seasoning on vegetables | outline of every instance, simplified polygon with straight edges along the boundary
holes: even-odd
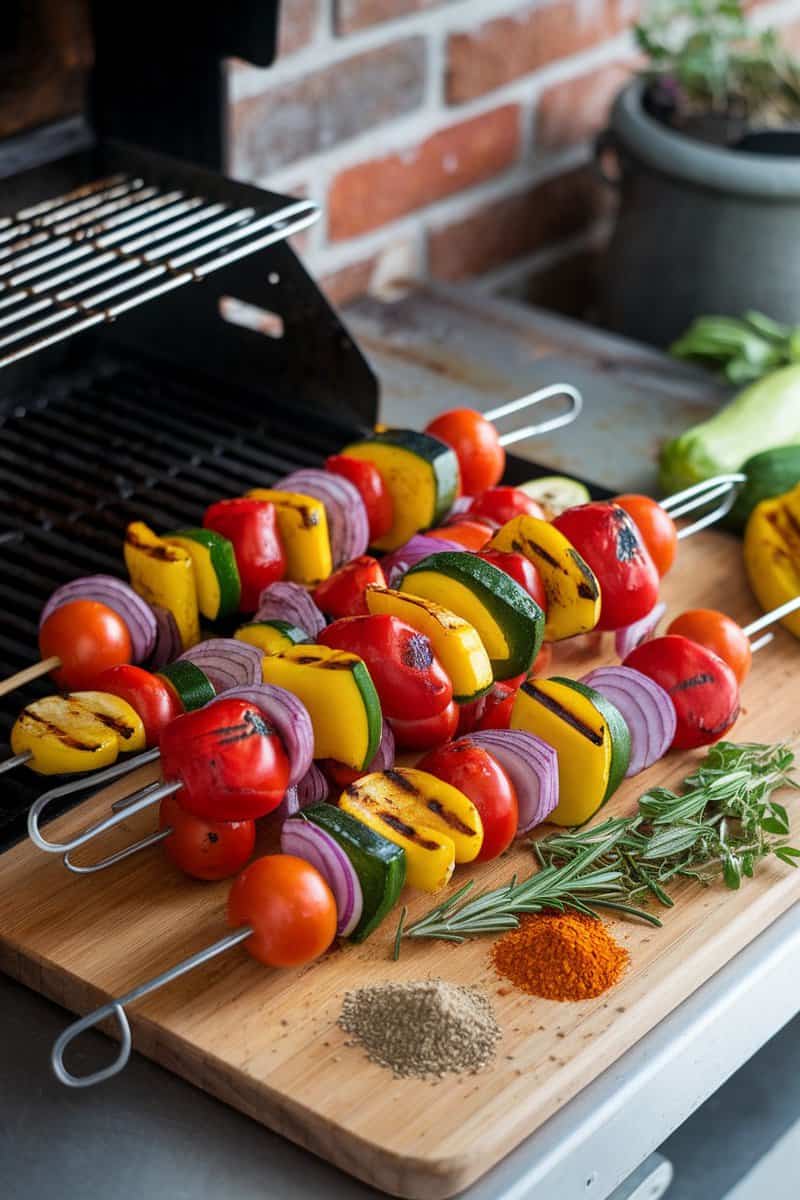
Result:
[[[434,979],[416,982],[385,983],[347,991],[338,1024],[365,1049],[370,1060],[393,1071],[397,1077],[442,1077],[447,1073],[474,1073],[488,1066],[493,1060],[501,1033],[488,998],[477,989]]]
[[[491,958],[496,971],[524,992],[551,1000],[578,1001],[598,996],[619,982],[629,960],[628,951],[618,944],[598,918],[581,913],[567,912],[562,913],[550,912],[523,916],[518,927],[503,935],[492,947]]]

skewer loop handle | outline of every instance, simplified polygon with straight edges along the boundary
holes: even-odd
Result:
[[[740,486],[746,481],[746,475],[740,472],[733,472],[716,476],[689,487],[662,500],[661,507],[675,520],[722,497],[722,501],[717,507],[706,513],[693,523],[679,530],[677,534],[678,540],[683,540],[719,521],[731,510],[738,495]]]
[[[46,809],[53,801],[83,790],[88,787],[104,784],[154,760],[159,756],[159,748],[153,748],[125,762],[116,764],[98,773],[52,788],[35,801],[28,814],[28,833],[35,845],[44,852],[63,854],[84,844],[97,834],[120,823],[126,817],[161,798],[151,784],[140,793],[140,798],[121,812],[94,824],[68,842],[58,843],[47,840],[40,831],[40,822]],[[171,784],[167,786],[174,790],[180,785]]]
[[[248,939],[254,931],[251,926],[243,926],[203,949],[132,989],[123,996],[109,1002],[68,1026],[56,1040],[51,1051],[51,1065],[57,1079],[67,1087],[88,1087],[112,1077],[122,1071],[129,1059],[132,1043],[130,1026],[125,1010],[127,1005],[161,988],[172,981]],[[108,1066],[84,1076],[76,1076],[67,1069],[64,1063],[64,1053],[74,1039],[111,1015],[116,1018],[120,1031],[120,1050],[116,1059]]]
[[[527,395],[499,406],[483,414],[487,420],[495,423],[502,418],[534,406],[548,399],[563,396],[569,400],[569,406],[565,412],[556,417],[512,431],[500,436],[499,443],[504,447],[526,439],[548,433],[573,423],[583,410],[583,399],[579,390],[567,383],[556,383],[536,390]]]

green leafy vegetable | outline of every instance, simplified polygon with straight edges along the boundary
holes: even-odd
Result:
[[[670,348],[672,356],[718,366],[728,380],[735,384],[744,384],[752,382],[780,367],[800,362],[800,327],[782,324],[756,311],[748,311],[740,318],[718,315],[703,315],[696,318],[689,328]]]

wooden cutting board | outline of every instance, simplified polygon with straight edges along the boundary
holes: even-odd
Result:
[[[615,990],[587,1003],[546,1002],[515,992],[495,977],[488,961],[488,938],[459,946],[442,943],[405,945],[399,964],[389,960],[394,918],[364,946],[340,948],[303,970],[280,972],[261,968],[241,947],[132,1007],[135,1046],[164,1066],[370,1184],[396,1195],[434,1200],[455,1194],[480,1176],[630,1047],[800,896],[800,873],[771,860],[738,892],[686,883],[675,889],[676,907],[661,911],[663,929],[617,920],[608,923],[631,953],[630,969]],[[17,979],[77,1012],[87,1011],[223,935],[226,884],[201,884],[184,879],[154,848],[103,874],[78,878],[25,841],[0,858],[0,966]],[[483,986],[492,998],[504,1034],[494,1066],[480,1074],[428,1082],[400,1079],[367,1061],[335,1024],[346,989],[383,980],[414,980],[433,976]],[[758,614],[745,582],[739,543],[723,534],[705,532],[681,545],[678,564],[664,586],[670,614],[699,605],[720,607],[744,623]],[[743,693],[744,712],[734,732],[737,740],[782,740],[797,736],[800,646],[781,629],[772,645],[758,654]],[[620,789],[603,815],[629,812],[646,785],[677,783],[699,755],[675,754]],[[521,847],[495,863],[457,872],[458,884],[474,873],[482,886],[493,886],[533,867],[531,852]],[[86,803],[49,828],[64,835],[102,813],[115,789]],[[604,658],[584,644],[560,655],[557,666],[577,675]],[[109,849],[155,826],[153,813],[142,813],[104,843]],[[430,897],[408,895],[412,917],[430,907]],[[611,660],[608,638],[599,648]],[[263,849],[275,834],[263,832]]]

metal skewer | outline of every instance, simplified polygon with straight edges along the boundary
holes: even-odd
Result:
[[[800,596],[797,596],[749,623],[742,631],[747,638],[782,620],[783,618],[800,609]],[[762,637],[751,643],[751,652],[756,652],[771,642],[774,638],[774,632],[768,632]]]
[[[526,439],[548,433],[573,423],[583,410],[583,399],[581,393],[572,385],[564,383],[557,383],[540,388],[529,394],[491,409],[483,414],[485,419],[496,424],[502,418],[525,410],[554,397],[565,396],[569,401],[569,406],[565,412],[558,416],[508,432],[499,437],[499,444],[504,447]]]
[[[703,515],[696,521],[678,531],[677,538],[682,540],[717,522],[730,512],[737,497],[739,489],[746,480],[746,475],[740,472],[734,472],[716,476],[682,490],[666,498],[660,502],[662,508],[675,520],[706,505],[719,498],[724,497],[721,504]]]
[[[35,845],[44,852],[64,854],[86,843],[94,836],[118,825],[127,817],[160,800],[162,796],[178,789],[180,783],[164,784],[150,784],[130,798],[130,803],[110,817],[95,823],[68,842],[60,843],[50,841],[43,836],[40,830],[40,822],[45,811],[51,803],[92,786],[105,784],[155,760],[161,754],[157,747],[146,751],[125,762],[118,763],[89,777],[82,777],[49,790],[36,800],[29,811],[28,820],[28,833]]]
[[[245,926],[229,934],[134,988],[119,998],[111,1001],[70,1025],[56,1040],[51,1051],[51,1065],[57,1079],[66,1086],[78,1088],[91,1086],[117,1075],[128,1062],[132,1046],[131,1028],[125,1011],[126,1006],[151,993],[243,942],[255,932],[251,926]],[[116,1018],[120,1033],[120,1050],[115,1060],[108,1066],[83,1076],[75,1076],[65,1066],[64,1053],[71,1042],[83,1032],[111,1016]]]

